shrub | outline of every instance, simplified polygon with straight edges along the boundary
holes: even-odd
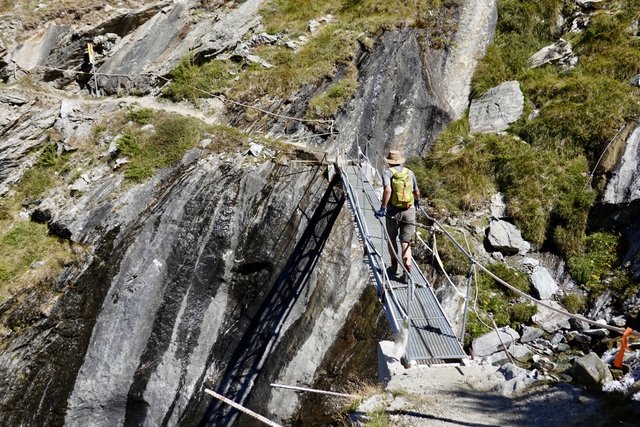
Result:
[[[44,194],[47,190],[57,185],[60,181],[60,175],[64,173],[68,172],[67,167],[68,155],[58,154],[56,143],[48,143],[41,152],[34,166],[25,171],[16,189],[23,197],[33,200],[38,198]]]
[[[20,221],[13,223],[9,222],[0,224],[2,231],[0,235],[0,304],[8,297],[13,289],[20,284],[20,278],[30,271],[31,264],[36,261],[45,261],[45,265],[39,269],[46,270],[42,273],[52,276],[60,271],[62,262],[66,261],[70,256],[68,247],[62,244],[55,238],[48,235],[47,225],[38,224],[28,221]],[[33,285],[32,280],[27,280],[21,285]]]
[[[586,307],[586,298],[582,294],[576,293],[570,293],[563,296],[561,300],[562,305],[566,308],[569,312],[578,314],[583,312]]]
[[[597,232],[586,237],[586,251],[583,253],[579,252],[575,254],[569,255],[568,260],[569,271],[574,279],[588,288],[593,290],[598,287],[603,276],[614,269],[618,260],[618,236],[609,233],[601,232]]]
[[[516,303],[511,306],[509,310],[510,310],[511,327],[516,329],[521,324],[530,324],[532,318],[537,312],[537,306],[531,303]]]
[[[350,63],[346,68],[345,75],[328,89],[311,99],[305,115],[306,119],[329,119],[333,117],[341,106],[353,97],[357,89],[357,69]]]
[[[163,91],[163,95],[175,101],[188,100],[194,102],[199,98],[208,97],[210,93],[216,94],[221,93],[228,87],[230,80],[232,80],[241,68],[242,64],[226,61],[215,60],[201,65],[196,65],[191,56],[186,56],[181,62],[171,73],[172,82]]]
[[[498,326],[510,325],[515,328],[522,324],[529,324],[537,309],[535,305],[519,302],[516,294],[497,282],[485,272],[477,275],[477,298],[473,298],[477,303],[479,314],[487,325],[483,325],[477,318],[474,311],[470,311],[468,315],[468,322],[465,334],[465,344],[469,344],[477,337],[491,330],[491,325],[488,315],[493,315],[494,320]],[[527,275],[499,262],[488,267],[491,272],[500,278],[523,292],[528,293],[530,289],[530,284]]]

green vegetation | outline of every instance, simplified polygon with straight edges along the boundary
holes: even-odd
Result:
[[[618,254],[619,248],[619,237],[610,233],[602,232],[596,232],[586,237],[586,248],[584,252],[571,255],[568,259],[568,266],[573,278],[583,285],[589,292],[591,298],[595,298],[608,289],[612,291],[613,295],[620,300],[631,296],[638,291],[638,285],[633,283],[625,270],[621,267]]]
[[[230,82],[240,70],[241,65],[230,61],[215,60],[198,66],[195,65],[192,57],[185,57],[181,62],[172,72],[172,83],[164,90],[163,94],[168,97],[176,101],[187,100],[194,102],[199,98],[221,93],[228,87]]]
[[[115,120],[107,126],[100,129],[101,132],[121,132],[117,142],[119,151],[128,158],[129,162],[124,171],[125,178],[133,182],[139,182],[151,177],[157,169],[172,166],[178,164],[188,150],[197,146],[198,142],[206,137],[212,140],[209,149],[218,152],[228,152],[236,150],[247,144],[248,136],[240,131],[230,127],[218,125],[211,127],[196,119],[162,111],[143,109],[131,109],[122,120]],[[142,130],[143,125],[152,124],[154,130]]]
[[[21,181],[17,187],[18,192],[25,198],[33,200],[43,195],[45,191],[59,184],[60,180],[60,175],[68,172],[68,166],[67,162],[69,155],[67,154],[63,155],[58,152],[57,144],[54,142],[50,142],[44,148],[40,154],[34,166],[26,171],[23,176]]]
[[[579,314],[583,312],[586,307],[586,298],[582,294],[576,293],[570,293],[562,297],[561,302],[564,307],[570,312]]]
[[[482,323],[472,309],[469,313],[465,337],[465,344],[470,345],[473,339],[491,330],[491,322],[488,315],[492,315],[497,325],[509,325],[515,329],[521,324],[531,324],[531,317],[538,311],[536,306],[527,302],[521,302],[515,293],[507,289],[484,272],[477,275],[477,305],[478,313],[482,319]],[[523,292],[529,293],[530,285],[527,274],[510,268],[500,263],[490,265],[488,269],[494,274]]]
[[[251,103],[264,96],[287,98],[306,85],[312,85],[317,88],[316,96],[312,99],[306,117],[312,119],[330,119],[341,106],[351,98],[357,89],[357,71],[352,62],[361,42],[366,45],[367,35],[374,35],[385,29],[390,29],[403,25],[424,26],[431,22],[432,11],[443,5],[441,0],[430,0],[418,2],[390,2],[383,0],[274,0],[266,4],[261,12],[264,18],[264,24],[268,34],[285,33],[293,40],[304,34],[310,40],[295,52],[284,46],[259,46],[254,52],[275,66],[270,68],[227,60],[196,64],[188,57],[172,72],[173,81],[165,91],[165,95],[175,100],[187,99],[193,101],[211,94],[223,94],[236,100]],[[307,30],[309,20],[319,18],[328,14],[334,15],[335,21],[324,24],[312,38]],[[256,119],[249,115],[248,120]]]
[[[557,17],[562,12],[569,16],[568,6],[560,0],[525,1],[504,0],[499,3],[499,19],[494,42],[479,65],[473,79],[472,96],[477,97],[490,88],[508,80],[518,80],[525,95],[526,112],[506,135],[469,135],[466,118],[454,123],[437,139],[429,159],[423,162],[417,161],[417,174],[426,195],[438,210],[449,211],[476,209],[487,204],[489,196],[497,190],[506,196],[507,210],[526,238],[539,247],[549,243],[563,255],[578,257],[585,249],[585,231],[588,213],[596,195],[587,183],[590,170],[605,147],[622,126],[640,116],[640,102],[637,89],[627,83],[640,71],[640,41],[626,29],[638,16],[638,0],[618,0],[594,15],[587,30],[580,33],[559,34],[556,27]],[[571,69],[549,64],[536,69],[529,68],[528,59],[540,48],[556,41],[560,36],[571,42],[579,59],[577,66]]]
[[[558,234],[555,242],[562,251],[580,249],[589,207],[594,199],[594,192],[586,186],[587,178],[584,173],[588,163],[583,156],[567,157],[558,156],[552,149],[533,146],[509,135],[466,135],[467,119],[455,123],[438,138],[430,156],[424,160],[412,158],[408,165],[414,170],[421,189],[436,210],[446,212],[477,209],[486,205],[494,192],[500,191],[505,195],[508,212],[522,231],[523,237],[540,247],[545,241],[549,232]]]
[[[357,89],[357,68],[350,63],[346,68],[345,76],[340,80],[330,86],[328,90],[319,94],[311,100],[305,115],[306,119],[324,120],[331,119],[337,110],[349,100],[353,97]]]
[[[487,205],[491,194],[498,190],[506,196],[507,212],[522,231],[524,237],[538,247],[547,246],[566,256],[571,275],[588,290],[591,300],[609,288],[617,297],[632,295],[637,289],[619,263],[618,237],[607,233],[585,234],[588,214],[596,196],[588,181],[590,171],[605,148],[620,129],[640,116],[639,90],[629,85],[629,80],[640,72],[640,40],[627,28],[639,18],[639,0],[623,0],[608,2],[607,6],[594,14],[586,30],[580,33],[559,34],[556,25],[558,14],[570,15],[570,5],[560,0],[523,1],[503,0],[499,4],[499,20],[494,42],[477,69],[473,79],[472,97],[477,97],[490,88],[508,80],[518,80],[525,96],[525,115],[503,135],[470,135],[466,118],[454,123],[438,137],[429,159],[411,161],[423,191],[437,211],[473,210]],[[527,305],[509,309],[506,303],[515,301],[491,286],[491,280],[481,278],[478,300],[482,311],[492,311],[498,324],[525,322],[530,316]],[[570,42],[579,60],[573,69],[552,64],[531,70],[527,60],[540,49],[561,37]],[[586,302],[580,294],[569,294],[562,299],[568,310],[578,312],[584,309]],[[468,338],[487,329],[476,320],[469,319]],[[496,274],[512,284],[507,270]]]
[[[0,221],[0,273],[0,304],[10,297],[15,290],[25,286],[32,286],[41,281],[53,278],[61,271],[63,265],[70,262],[71,256],[68,246],[64,245],[57,239],[48,235],[47,226],[31,222],[27,220],[15,220],[6,217]],[[43,265],[33,270],[29,268],[35,261],[42,261]]]

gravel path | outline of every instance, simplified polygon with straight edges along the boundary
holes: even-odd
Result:
[[[603,405],[602,400],[578,387],[563,383],[552,386],[542,385],[534,386],[513,396],[505,396],[500,391],[505,381],[495,366],[470,365],[458,367],[413,368],[393,377],[386,388],[392,395],[374,397],[363,405],[380,409],[390,415],[391,426],[561,426],[626,425],[634,424],[603,417]]]

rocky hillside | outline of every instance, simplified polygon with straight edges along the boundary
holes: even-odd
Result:
[[[332,163],[339,153],[366,153],[375,162],[390,147],[402,148],[410,156],[431,213],[468,237],[474,256],[523,291],[603,322],[634,326],[638,320],[637,169],[638,5],[635,0],[541,0],[430,0],[417,2],[355,1],[243,0],[86,1],[79,5],[64,0],[0,2],[0,284],[2,425],[245,424],[253,422],[204,395],[203,388],[211,388],[279,421],[293,423],[324,422],[334,415],[324,402],[269,387],[272,381],[346,390],[375,377],[376,342],[389,334],[371,288],[359,241]],[[468,316],[467,343],[478,358],[503,365],[507,354],[470,345],[475,337],[486,333],[489,314],[522,349],[522,367],[534,368],[552,383],[568,380],[566,369],[613,344],[606,335],[584,325],[558,323],[482,274],[476,281],[474,315]],[[440,255],[460,290],[467,286],[468,263],[443,242]],[[451,318],[461,320],[461,301],[434,269],[439,295],[448,303]]]
[[[377,151],[398,143],[414,154],[423,153],[447,121],[462,114],[474,66],[491,39],[495,17],[494,2],[425,2],[389,10],[383,1],[338,6],[328,2],[295,16],[294,2],[230,2],[177,0],[152,2],[85,2],[81,7],[63,1],[2,3],[0,156],[2,321],[2,425],[226,424],[251,422],[206,397],[202,389],[211,388],[275,419],[286,421],[301,407],[296,394],[271,390],[270,382],[310,384],[321,380],[333,387],[345,387],[375,377],[375,342],[388,335],[386,323],[368,285],[368,275],[345,199],[329,161],[338,148],[350,150],[365,133]]]

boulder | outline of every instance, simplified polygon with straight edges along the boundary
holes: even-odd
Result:
[[[471,133],[496,133],[507,129],[510,124],[518,120],[522,116],[524,105],[524,98],[519,85],[518,81],[509,81],[490,89],[479,98],[472,101],[470,106],[469,117],[470,129]]]
[[[558,290],[558,285],[546,268],[538,266],[540,267],[535,268],[533,272],[530,276],[530,280],[539,298],[546,300],[551,298]]]
[[[531,351],[528,346],[517,344],[513,344],[508,347],[508,351],[512,358],[517,360],[521,360],[531,353]],[[505,351],[500,351],[487,357],[488,362],[493,365],[501,365],[511,360]]]
[[[507,381],[502,384],[502,394],[505,396],[510,396],[524,389],[537,380],[538,374],[536,371],[528,371],[511,363],[506,363],[500,367],[499,372],[502,373]]]
[[[508,222],[500,220],[495,220],[490,223],[488,238],[490,245],[495,249],[506,253],[513,254],[518,253],[522,254],[527,253],[530,249],[530,244],[523,239],[519,230],[512,224]]]
[[[522,326],[520,342],[523,343],[527,343],[536,340],[544,335],[544,331],[538,328],[532,327],[525,325]]]
[[[540,261],[534,258],[529,257],[525,257],[520,261],[520,265],[521,264],[530,271],[532,272],[540,265]]]
[[[472,344],[473,353],[475,357],[483,357],[488,356],[502,349],[502,342],[506,347],[520,338],[520,334],[511,328],[507,326],[498,329],[500,339],[494,330],[475,339]]]
[[[629,82],[630,84],[631,85],[635,87],[640,87],[640,74],[638,74]]]
[[[590,344],[592,340],[590,336],[581,333],[577,331],[569,331],[565,336],[567,341],[570,343],[575,344]]]
[[[532,68],[536,68],[549,63],[560,63],[569,59],[569,58],[573,53],[571,44],[563,39],[559,39],[558,41],[551,45],[544,47],[529,58],[529,66]]]
[[[550,333],[554,332],[560,329],[569,329],[570,325],[568,317],[542,306],[538,306],[538,312],[532,317],[532,321],[541,327],[541,328]],[[558,310],[563,310],[562,306],[557,302],[548,300],[544,302]]]
[[[578,382],[593,390],[601,390],[603,384],[613,381],[613,377],[608,367],[600,358],[596,353],[592,352],[582,357],[576,358],[573,363],[571,370],[572,377]]]

